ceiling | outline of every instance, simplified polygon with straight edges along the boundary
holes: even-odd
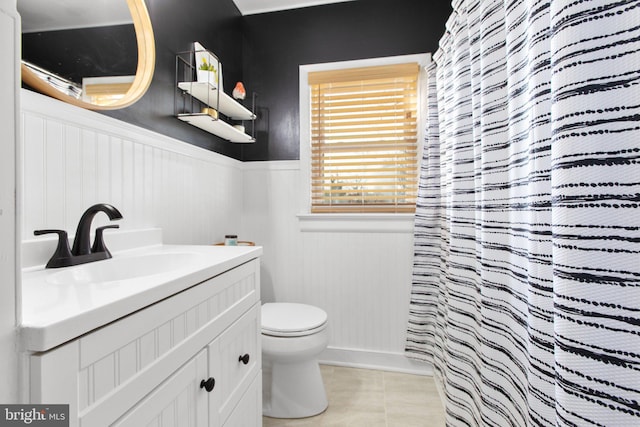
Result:
[[[31,32],[64,29],[123,24],[132,22],[125,1],[105,0],[17,0],[17,6],[22,18],[23,32]],[[333,3],[355,0],[233,0],[243,16],[247,15]]]
[[[343,2],[352,0],[233,0],[236,5],[242,14],[243,15],[248,15],[282,10],[299,8],[318,5]]]

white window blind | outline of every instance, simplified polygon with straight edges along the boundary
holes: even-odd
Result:
[[[418,148],[417,109],[419,64],[415,63],[317,72],[310,72],[308,76],[311,95],[311,213],[355,212],[414,212],[417,187]]]

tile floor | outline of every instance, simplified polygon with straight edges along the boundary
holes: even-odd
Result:
[[[392,372],[321,365],[321,369],[330,405],[325,412],[316,416],[302,419],[286,420],[263,417],[263,427],[297,427],[324,426],[359,427],[445,427],[445,416],[433,378]]]

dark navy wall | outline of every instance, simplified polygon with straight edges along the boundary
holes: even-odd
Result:
[[[429,1],[421,0],[359,0],[350,2],[287,11],[245,16],[243,29],[244,41],[243,52],[244,58],[243,79],[248,92],[254,90],[258,93],[259,119],[256,123],[258,131],[258,143],[242,148],[242,161],[299,159],[299,65],[429,52],[435,52],[438,42],[444,31],[444,25],[451,12],[450,2],[446,0]]]

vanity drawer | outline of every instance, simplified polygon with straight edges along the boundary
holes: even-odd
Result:
[[[260,304],[253,305],[253,307],[209,345],[209,362],[210,372],[216,381],[216,388],[211,396],[213,409],[210,414],[212,418],[210,425],[222,425],[229,416],[261,369],[261,333]]]

